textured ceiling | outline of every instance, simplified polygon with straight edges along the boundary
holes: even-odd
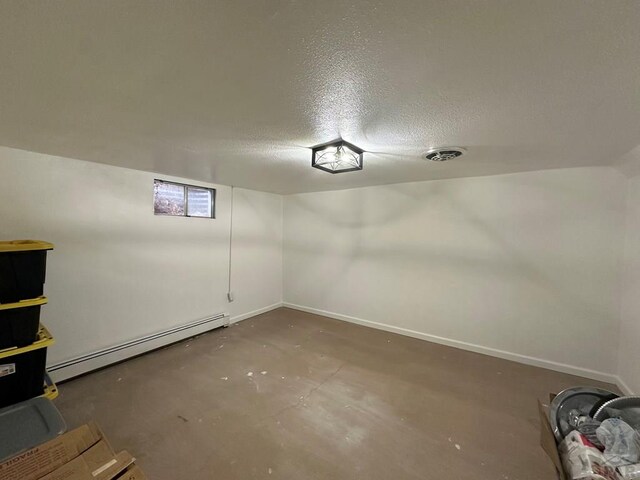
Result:
[[[640,144],[640,1],[547,0],[543,1],[314,1],[274,0],[204,1],[0,0],[0,145],[279,193],[312,191],[450,177],[471,176],[613,162]],[[310,168],[310,146],[340,137],[366,149],[364,171],[333,175]],[[419,160],[429,147],[454,145],[469,149],[464,157],[442,164]]]

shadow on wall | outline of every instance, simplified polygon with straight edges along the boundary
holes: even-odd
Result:
[[[245,242],[245,245],[251,245],[259,247],[265,244],[265,237],[263,233],[257,234],[257,232],[269,232],[266,236],[269,240],[270,244],[282,236],[282,223],[273,221],[273,212],[270,205],[265,205],[263,195],[273,195],[271,194],[260,193],[259,196],[251,193],[248,194],[240,189],[236,189],[234,193],[235,196],[234,201],[237,208],[240,198],[245,204],[244,214],[249,216],[248,228],[243,229],[236,223],[234,226],[234,240]],[[236,210],[235,215],[239,212]]]
[[[610,199],[603,208],[604,189],[600,195],[580,182],[573,183],[546,173],[542,176],[509,175],[498,177],[426,182],[311,194],[287,197],[287,201],[307,219],[307,229],[319,233],[317,238],[286,238],[286,252],[339,258],[339,270],[331,270],[335,279],[344,278],[356,263],[366,261],[376,265],[381,274],[389,274],[399,267],[410,269],[417,264],[428,265],[431,269],[445,268],[466,276],[474,270],[474,278],[496,278],[539,288],[550,301],[558,300],[576,316],[610,318],[614,313],[605,307],[601,297],[593,297],[593,291],[584,291],[554,274],[561,268],[573,279],[581,272],[586,276],[610,280],[609,265],[598,259],[582,262],[578,255],[567,258],[563,255],[574,241],[578,249],[591,231],[587,225],[594,218],[585,218],[585,212],[607,209],[612,218],[620,214],[615,201]],[[324,297],[337,285],[318,279],[317,288]],[[601,295],[607,297],[609,285],[603,287]],[[595,224],[595,229],[608,226]]]

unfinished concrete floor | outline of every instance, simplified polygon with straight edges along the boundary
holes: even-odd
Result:
[[[126,449],[133,453],[152,480],[314,479],[529,480],[555,479],[553,468],[540,447],[536,399],[573,385],[605,384],[354,325],[306,313],[282,308],[149,354],[60,385],[61,396],[56,402],[71,428],[91,420],[98,421],[116,449]]]

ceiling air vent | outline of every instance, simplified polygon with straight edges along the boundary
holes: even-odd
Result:
[[[439,162],[443,162],[460,156],[464,154],[464,149],[456,147],[448,147],[444,148],[438,148],[430,150],[426,153],[425,158],[428,160]]]

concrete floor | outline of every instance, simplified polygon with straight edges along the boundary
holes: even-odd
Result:
[[[607,385],[581,378],[468,352],[287,309],[280,309],[60,385],[58,406],[72,428],[93,419],[99,423],[116,449],[126,449],[135,455],[151,480],[226,480],[256,478],[282,479],[489,480],[551,480],[555,478],[552,466],[540,447],[536,399],[575,385]]]

